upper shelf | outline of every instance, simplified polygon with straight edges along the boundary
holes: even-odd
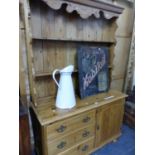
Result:
[[[115,5],[114,4],[101,1],[97,0],[93,1],[95,0],[41,0],[44,2],[50,7],[53,9],[57,10],[61,8],[63,4],[66,4],[66,11],[69,13],[73,13],[71,12],[75,11],[79,14],[81,18],[85,19],[93,15],[97,18],[100,18],[101,16],[100,12],[101,13],[102,12],[104,16],[104,18],[109,19],[114,18],[112,17],[117,17],[122,13],[123,9],[122,7]]]
[[[38,40],[53,41],[68,42],[78,42],[81,43],[79,42],[93,43],[91,42],[96,43],[100,43],[104,44],[102,43],[107,44],[112,44],[116,43],[116,40],[112,39],[109,41],[110,40],[105,41],[107,40],[103,41],[99,40],[88,40],[74,39],[69,39],[55,38],[46,38],[36,37],[31,38],[34,40]]]

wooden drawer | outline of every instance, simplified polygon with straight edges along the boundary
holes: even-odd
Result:
[[[78,131],[75,135],[75,139],[76,143],[83,141],[93,136],[95,136],[95,125],[91,126],[90,126],[82,129]]]
[[[89,138],[94,136],[95,134],[95,126],[89,126],[87,127],[86,127],[77,131],[77,132],[72,133],[67,135],[54,140],[55,141],[48,141],[48,154],[50,155],[54,155],[63,151],[79,143],[88,139]]]
[[[64,151],[70,147],[75,143],[74,141],[74,137],[72,135],[68,136],[66,138],[66,136],[62,138],[60,138],[54,141],[50,142],[49,141],[47,145],[48,149],[48,155],[55,155],[63,151]]]
[[[95,123],[95,110],[92,111],[78,115],[71,118],[66,119],[62,121],[60,121],[56,123],[50,124],[52,125],[47,126],[47,137],[48,141],[50,139],[54,139],[60,137],[58,136],[63,136],[65,134],[70,133],[74,131],[79,129],[80,128],[90,125],[94,125]]]
[[[91,150],[93,150],[94,146],[94,138],[95,137],[91,138],[88,140],[84,142],[69,149],[63,152],[58,154],[59,155],[88,155]]]

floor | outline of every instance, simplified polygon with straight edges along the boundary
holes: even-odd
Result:
[[[90,155],[135,155],[135,134],[134,130],[130,128],[126,125],[123,125],[122,130],[122,134],[120,138],[115,142],[110,143],[96,151],[97,152],[95,152]],[[35,155],[34,151],[32,155]]]
[[[120,138],[115,142],[110,143],[98,150],[92,154],[90,155],[135,155],[135,134],[134,130],[130,128],[126,125],[123,125],[122,130],[122,134]]]

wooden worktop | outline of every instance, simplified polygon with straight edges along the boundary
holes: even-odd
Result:
[[[51,101],[50,103],[48,102],[41,106],[35,107],[34,106],[32,103],[31,106],[36,114],[37,117],[41,125],[45,125],[50,124],[59,120],[61,120],[71,116],[76,115],[83,112],[97,108],[106,104],[110,103],[119,99],[123,99],[123,98],[127,97],[127,95],[123,93],[114,90],[110,90],[110,91],[106,93],[102,93],[92,96],[86,98],[81,100],[78,96],[76,99],[77,103],[75,107],[71,109],[67,110],[57,109],[59,108],[53,107],[51,106],[53,102],[53,106],[55,102],[55,100],[53,100],[51,104]],[[109,96],[113,96],[113,97],[108,99]]]

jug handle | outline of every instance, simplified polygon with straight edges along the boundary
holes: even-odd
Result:
[[[52,76],[53,74],[53,78],[58,87],[60,87],[55,77],[56,72],[60,72],[60,70],[56,69],[54,70]]]

